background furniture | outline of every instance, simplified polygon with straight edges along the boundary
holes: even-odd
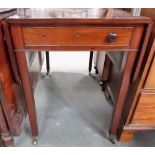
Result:
[[[14,75],[13,77],[12,69],[13,69],[10,64],[10,60],[8,56],[8,52],[6,46],[3,29],[2,28],[2,21],[7,17],[11,15],[16,13],[16,9],[3,9],[1,10],[0,11],[0,132],[1,138],[3,142],[3,145],[7,146],[8,145],[12,145],[13,143],[13,136],[18,135],[20,134],[22,129],[23,117],[24,113],[22,108],[23,107],[19,106],[16,96],[15,85]]]
[[[8,34],[9,28],[9,26],[6,30],[6,27],[2,27],[2,24],[6,17],[8,17],[11,15],[16,14],[16,9],[0,9],[0,133],[3,143],[3,145],[7,146],[9,145],[13,145],[14,139],[13,141],[13,136],[21,135],[20,134],[23,128],[23,124],[24,118],[26,114],[26,109],[24,109],[23,103],[24,101],[22,97],[23,96],[21,86],[20,80],[20,76],[18,71],[18,67],[14,53],[10,53],[12,52],[12,46],[11,39],[8,37],[6,40],[5,35]],[[34,90],[38,80],[43,62],[44,54],[42,53],[35,52],[33,53],[26,53],[26,59],[30,76],[30,79],[32,83],[33,89]]]
[[[125,103],[122,113],[122,125],[120,125],[120,130],[118,138],[121,141],[128,141],[132,139],[133,137],[133,133],[143,131],[149,130],[153,130],[155,129],[154,102],[154,74],[155,76],[154,67],[154,62],[155,40],[154,41],[155,34],[155,27],[153,27],[152,32],[147,49],[147,51],[144,58],[143,59],[143,64],[140,69],[141,70],[137,80],[131,83],[129,89]],[[121,81],[121,70],[117,65],[118,63],[123,64],[122,58],[123,60],[125,56],[120,56],[118,53],[118,58],[122,57],[120,58],[122,59],[118,59],[117,64],[113,63],[112,60],[108,54],[106,60],[105,64],[109,63],[111,65],[105,65],[103,70],[108,70],[109,74],[109,76],[104,78],[107,80],[106,84],[106,91],[107,97],[111,97],[114,103],[117,98],[119,90],[119,84]],[[155,20],[155,9],[141,9],[141,14],[145,16],[151,17]],[[145,46],[147,45],[142,45]]]

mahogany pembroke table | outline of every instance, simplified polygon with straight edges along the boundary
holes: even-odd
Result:
[[[12,46],[13,50],[9,50],[11,56],[13,53],[17,61],[21,80],[24,92],[27,109],[32,133],[33,139],[36,143],[36,139],[39,133],[36,112],[34,96],[30,79],[26,59],[25,52],[41,51],[95,51],[100,52],[103,50],[110,52],[120,51],[125,52],[126,58],[124,62],[123,75],[118,97],[114,107],[110,129],[109,131],[110,139],[113,140],[115,135],[117,135],[121,119],[121,115],[129,85],[137,79],[142,62],[148,40],[150,35],[152,24],[151,18],[143,17],[110,18],[103,19],[104,9],[96,9],[95,11],[92,9],[45,9],[43,13],[41,10],[37,11],[27,9],[25,15],[26,16],[21,16],[15,15],[8,17],[3,24],[4,29],[10,32],[6,34],[6,40],[12,39]]]

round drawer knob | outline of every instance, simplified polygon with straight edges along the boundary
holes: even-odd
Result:
[[[117,41],[118,37],[119,36],[115,33],[111,32],[108,34],[108,40],[110,43],[113,42]]]

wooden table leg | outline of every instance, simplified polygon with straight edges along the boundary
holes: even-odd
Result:
[[[90,51],[89,64],[89,73],[90,73],[92,69],[92,65],[93,55],[93,51]]]
[[[130,81],[133,65],[134,64],[137,52],[128,52],[127,54],[126,63],[124,69],[124,70],[121,86],[118,98],[116,103],[114,107],[112,118],[110,130],[109,129],[110,138],[111,138],[116,135],[118,127],[119,127],[120,119],[121,121],[121,116],[122,112],[126,97]]]
[[[24,51],[18,51],[17,53],[16,51],[16,56],[19,70],[21,78],[23,88],[25,99],[27,109],[30,123],[32,134],[34,142],[35,144],[36,140],[36,139],[38,135],[38,128],[36,112],[34,97],[31,84],[30,81],[28,69],[26,60],[25,53]]]
[[[50,70],[50,64],[49,51],[46,51],[46,63],[47,75],[49,74]]]

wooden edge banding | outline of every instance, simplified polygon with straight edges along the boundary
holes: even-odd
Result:
[[[0,73],[0,99],[2,106],[7,122],[7,124],[9,128],[11,134],[16,135],[14,136],[20,135],[21,132],[23,127],[24,114],[24,110],[23,107],[18,105],[16,109],[12,111],[9,110],[9,108],[6,103],[6,97],[4,93],[3,80],[3,78]]]
[[[83,47],[75,46],[69,46],[71,47],[63,46],[30,46],[28,47],[27,45],[27,47],[16,49],[13,50],[16,52],[24,52],[24,51],[28,52],[28,51],[32,52],[39,51],[37,52],[47,51],[51,52],[56,51],[61,53],[63,51],[73,52],[73,50],[76,51],[83,53],[81,52],[85,51],[89,51],[102,52],[104,50],[108,50],[108,52],[117,52],[118,50],[119,49],[119,52],[129,51],[132,52],[136,52],[139,50],[137,49],[123,48],[117,48],[119,47],[112,49],[111,50],[109,46],[109,48],[105,47],[101,47],[97,46],[97,47],[90,48],[90,46],[81,46]]]
[[[11,17],[6,19],[7,23],[16,24],[23,24],[27,25],[32,24],[39,24],[43,25],[54,24],[74,25],[105,25],[113,24],[117,25],[122,24],[139,24],[152,23],[152,20],[150,18],[146,17],[139,16],[135,17],[135,16],[133,17],[127,17],[123,19],[121,18],[109,18],[97,19],[99,18],[93,19],[95,18],[89,19],[81,19],[79,18],[75,19],[70,18],[60,19],[56,19],[50,18],[52,19],[45,18],[41,20],[39,19],[41,18],[11,18]]]

